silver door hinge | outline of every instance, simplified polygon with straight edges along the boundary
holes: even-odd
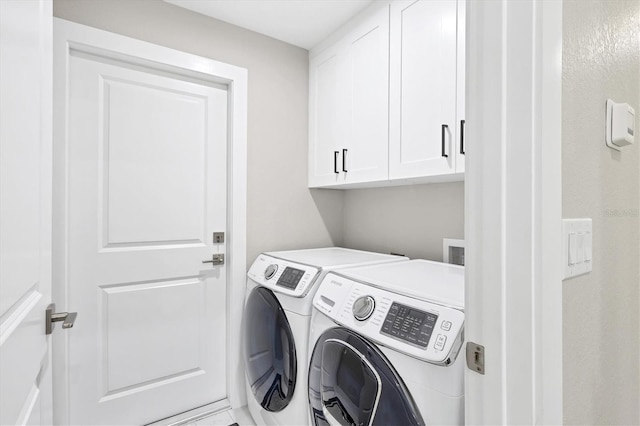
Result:
[[[485,357],[484,346],[477,344],[473,342],[467,342],[466,349],[466,353],[467,367],[472,370],[482,375],[486,374],[485,373]]]

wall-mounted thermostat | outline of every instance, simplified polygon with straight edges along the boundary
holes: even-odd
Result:
[[[620,151],[622,147],[633,144],[634,140],[635,124],[635,111],[628,103],[617,103],[608,98],[606,105],[606,133],[605,137],[607,146],[613,149]]]

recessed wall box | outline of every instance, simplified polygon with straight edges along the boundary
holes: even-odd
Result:
[[[635,126],[635,111],[628,103],[617,103],[608,98],[606,105],[606,133],[605,137],[607,146],[616,150],[620,151],[622,147],[633,144],[634,140]]]
[[[455,264],[465,266],[465,260],[464,256],[465,250],[465,241],[461,239],[455,239],[443,238],[443,262],[446,263]]]

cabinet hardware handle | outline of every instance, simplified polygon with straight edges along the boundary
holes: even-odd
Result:
[[[445,142],[446,130],[448,129],[448,125],[446,124],[442,124],[442,131],[441,135],[442,143],[442,157],[443,157],[447,158],[448,156],[445,152]]]
[[[342,162],[342,170],[343,172],[347,172],[346,165],[346,155],[348,150],[347,149],[343,149],[342,152],[342,157],[343,155]]]
[[[464,136],[465,124],[465,120],[461,120],[460,125],[460,154],[465,155],[464,144]]]
[[[337,161],[339,153],[339,151],[334,151],[334,172],[335,174],[339,174],[339,172],[337,168]]]

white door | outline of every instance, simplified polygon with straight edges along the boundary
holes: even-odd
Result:
[[[68,121],[68,151],[66,155],[67,227],[63,239],[67,257],[65,276],[67,304],[81,318],[68,339],[69,387],[69,423],[74,424],[144,424],[183,412],[227,397],[226,266],[201,263],[216,253],[224,254],[226,245],[213,243],[213,233],[226,231],[227,87],[88,54],[72,52],[69,58]]]
[[[391,2],[391,23],[390,118],[389,178],[394,179],[446,174],[455,172],[456,96],[456,1],[446,0],[403,1]]]
[[[45,309],[51,301],[51,35],[52,10],[50,1],[4,1],[0,2],[0,424],[51,424],[51,375],[49,338],[45,333]],[[62,332],[61,327],[57,327],[56,333]]]

